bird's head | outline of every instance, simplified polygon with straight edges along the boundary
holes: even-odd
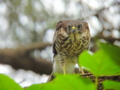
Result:
[[[85,25],[84,25],[85,23],[82,22],[82,21],[78,21],[78,20],[72,20],[72,21],[68,22],[68,24],[67,24],[67,32],[68,34],[82,34],[82,32],[84,32],[84,30],[86,30],[85,28],[86,28]],[[86,24],[88,24],[86,23]]]

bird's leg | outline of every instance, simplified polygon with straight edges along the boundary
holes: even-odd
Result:
[[[80,70],[82,74],[84,74],[84,70],[83,70],[82,66],[78,66],[80,67],[79,70],[79,72]]]
[[[66,73],[66,57],[64,55],[60,54],[60,55],[59,57],[61,58],[59,58],[61,68],[62,68],[64,76]],[[61,57],[60,56],[63,56]]]
[[[66,76],[66,67],[65,62],[62,66],[64,76],[65,74]]]
[[[64,59],[61,59],[60,61],[60,65],[63,71],[63,74],[66,75],[66,64]]]
[[[79,72],[81,72],[81,74],[85,74],[83,69],[81,65],[78,64],[79,68]]]
[[[81,72],[81,74],[85,74],[83,69],[81,65],[78,64],[79,68],[79,72]],[[78,63],[78,62],[77,61],[77,63]]]

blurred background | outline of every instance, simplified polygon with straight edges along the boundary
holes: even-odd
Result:
[[[52,44],[53,36],[55,29],[56,23],[61,20],[67,19],[84,20],[88,22],[90,29],[92,39],[91,40],[90,47],[90,51],[93,52],[97,51],[99,49],[96,44],[96,41],[99,40],[106,41],[110,43],[115,45],[120,46],[120,0],[0,0],[0,73],[5,74],[11,77],[12,78],[23,87],[29,86],[29,85],[38,83],[42,83],[46,82],[47,79],[52,70]]]

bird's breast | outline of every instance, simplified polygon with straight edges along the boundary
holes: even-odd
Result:
[[[88,47],[89,42],[89,38],[84,36],[82,36],[79,34],[71,34],[67,37],[66,37],[62,40],[56,44],[57,49],[56,47],[56,49],[58,53],[64,53],[64,54],[69,56],[73,56],[77,54],[79,54]]]

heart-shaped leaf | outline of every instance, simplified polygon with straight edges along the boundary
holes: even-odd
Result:
[[[9,77],[5,75],[1,74],[0,75],[0,90],[23,90],[22,86],[21,88],[20,86],[21,85],[19,85],[13,80]]]
[[[85,67],[85,69],[86,69],[92,73],[96,76],[109,75],[120,75],[120,64],[118,64],[120,61],[120,57],[119,59],[120,54],[119,51],[120,53],[119,49],[120,51],[120,48],[112,45],[105,44],[101,44],[102,48],[101,46],[101,50],[97,51],[96,53],[92,55],[87,52],[83,52],[79,57],[79,63],[80,65]],[[112,50],[111,52],[109,51]],[[118,54],[119,52],[119,55]]]

